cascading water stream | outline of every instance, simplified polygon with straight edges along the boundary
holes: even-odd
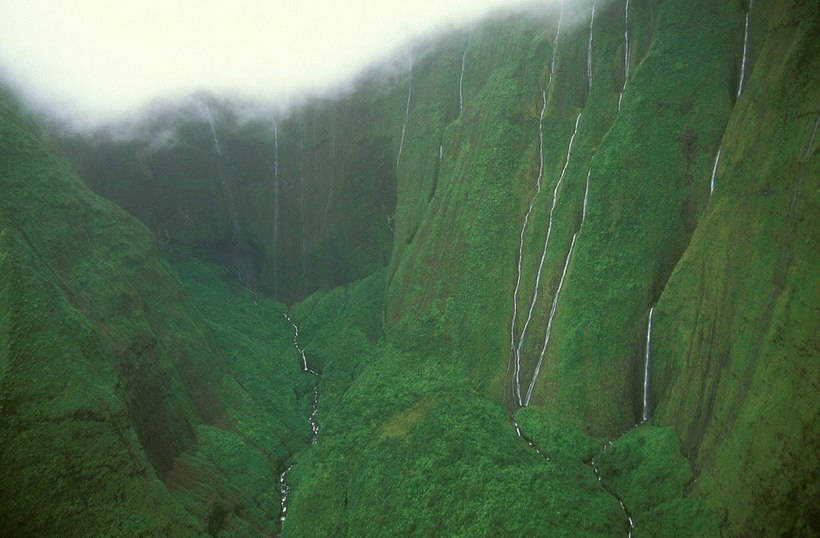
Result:
[[[743,47],[736,98],[740,98],[743,91],[745,78],[747,67],[748,47],[750,28],[750,16],[754,0],[749,0],[748,6],[745,14],[744,27],[744,38]],[[714,161],[710,183],[710,198],[714,191],[716,184],[716,179],[718,167],[721,155],[722,148],[719,148]]]
[[[409,118],[412,96],[412,84],[413,80],[412,75],[412,56],[410,60],[409,78],[408,85],[408,94],[406,104],[405,116],[403,121],[399,148],[397,158],[396,169],[397,173],[401,159],[403,148],[405,142],[406,130]]]
[[[288,502],[291,489],[287,481],[287,476],[293,467],[292,463],[279,475],[280,507],[280,524],[284,523],[287,515]],[[319,372],[310,368],[307,362],[304,349],[299,342],[299,328],[293,321],[287,313],[283,313],[283,316],[291,326],[293,330],[293,343],[300,355],[302,368],[302,372],[318,377],[320,376]],[[311,412],[307,419],[311,429],[311,445],[316,444],[318,438],[319,428],[317,419],[319,399],[319,385],[314,385]]]
[[[549,94],[555,72],[558,45],[563,19],[563,2],[562,0],[560,10],[558,23],[552,45],[551,59],[549,76],[546,89]]]
[[[511,419],[513,427],[518,438],[526,442],[529,447],[535,451],[538,455],[544,457],[547,461],[551,461],[548,455],[547,455],[530,439],[527,436],[523,435],[517,422],[513,419]]]
[[[466,45],[463,53],[461,65],[461,69],[459,83],[459,100],[460,114],[463,113],[463,83],[465,70],[467,51],[467,45]],[[469,43],[469,37],[468,39],[468,45]]]
[[[534,373],[529,386],[524,404],[524,406],[528,406],[543,363],[544,356],[550,340],[552,331],[552,326],[557,309],[560,295],[570,263],[578,233],[579,232],[575,232],[572,238],[570,248],[566,257],[559,283],[554,296],[549,315],[547,327],[544,341]]]
[[[629,6],[630,0],[626,0],[625,7],[625,23],[624,38],[625,42],[624,71],[624,80],[622,89],[619,95],[618,106],[618,111],[620,111],[622,101],[628,81],[630,68],[630,51],[629,28]]]
[[[632,538],[633,532],[635,528],[635,524],[631,513],[626,506],[621,497],[606,485],[602,479],[601,472],[594,456],[589,462],[589,464],[592,468],[596,478],[602,488],[611,496],[618,501],[620,507],[626,517],[626,523],[627,537]],[[613,445],[613,441],[608,441],[599,452],[599,455],[606,451],[609,447]]]
[[[543,120],[547,104],[547,91],[542,89],[542,106],[539,119],[539,171],[536,180],[536,192],[530,200],[528,209],[525,215],[520,234],[518,263],[517,264],[517,274],[513,300],[513,315],[511,325],[511,349],[513,354],[514,370],[514,384],[515,394],[520,407],[522,404],[520,389],[520,359],[519,346],[516,345],[516,325],[518,305],[518,296],[520,289],[522,270],[524,243],[525,234],[529,219],[537,197],[540,192],[544,166],[543,143]]]
[[[278,250],[279,220],[279,163],[278,140],[278,124],[274,121],[274,209],[272,239],[272,269],[273,275],[274,297],[278,296],[278,258],[277,254]]]
[[[215,123],[213,117],[210,107],[207,102],[205,105],[206,114],[210,129],[215,150],[220,158],[222,157],[222,152],[221,145],[218,138],[215,127]]]
[[[710,196],[714,191],[716,184],[716,177],[719,163],[721,154],[721,149],[719,149],[717,153],[715,158],[711,175],[710,186]]]
[[[241,239],[238,212],[234,198],[223,169],[223,153],[222,146],[217,135],[215,123],[209,103],[206,100],[205,105],[206,118],[211,131],[214,148],[217,154],[218,160],[217,172],[219,181],[223,189],[226,200],[233,241],[238,246]],[[240,276],[240,280],[244,281]]]
[[[532,300],[528,310],[528,314],[518,341],[516,352],[516,359],[520,365],[520,355],[528,328],[537,302],[543,269],[553,226],[554,212],[557,202],[560,188],[565,176],[570,160],[582,113],[579,113],[574,124],[574,129],[569,142],[566,159],[560,175],[553,191],[553,196],[548,218],[548,226],[544,245],[540,259],[535,282]],[[517,365],[516,373],[520,373],[520,367]],[[518,386],[519,381],[517,377],[516,382]]]
[[[589,31],[587,63],[588,92],[591,92],[593,79],[592,61],[593,41],[593,29],[596,7],[596,1],[593,1],[592,8]]]
[[[754,0],[750,0],[745,14],[744,31],[744,38],[742,60],[740,70],[738,88],[736,97],[739,98],[742,94],[745,77],[748,49],[750,15],[753,5]]]
[[[647,328],[644,367],[643,398],[641,423],[645,422],[650,418],[649,407],[650,375],[652,322],[653,322],[654,306],[649,309]]]
[[[514,391],[519,407],[523,405],[520,388],[520,355],[516,341],[516,326],[518,311],[518,298],[521,280],[524,248],[524,239],[529,219],[537,197],[541,189],[541,180],[543,176],[544,161],[543,148],[543,121],[555,71],[558,39],[559,39],[563,16],[563,3],[562,1],[558,23],[553,41],[549,75],[546,87],[542,91],[542,105],[539,117],[539,170],[536,180],[536,191],[531,198],[521,227],[517,265],[516,280],[513,297],[513,311],[511,323],[510,339],[511,363],[514,367],[513,384]]]
[[[287,515],[288,503],[291,489],[287,481],[287,476],[294,466],[291,464],[282,471],[279,476],[280,507],[280,517],[279,515],[280,526],[285,520]]]
[[[589,188],[590,179],[591,173],[591,168],[588,172],[586,180],[585,190],[582,209],[582,215],[581,226],[584,223],[587,212],[587,208]]]

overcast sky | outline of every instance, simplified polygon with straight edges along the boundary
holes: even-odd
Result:
[[[149,2],[98,0],[0,0],[0,72],[38,104],[87,120],[108,120],[158,97],[174,97],[201,89],[258,97],[281,99],[313,89],[323,90],[347,81],[369,63],[384,57],[411,38],[446,25],[467,25],[498,7],[521,4],[520,0],[161,0]]]

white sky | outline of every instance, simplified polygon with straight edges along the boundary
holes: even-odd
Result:
[[[159,97],[174,97],[201,89],[279,100],[311,90],[325,90],[346,81],[369,63],[385,57],[410,38],[446,24],[467,24],[497,7],[521,4],[521,0],[169,0],[142,1],[120,0],[0,0],[0,72],[39,106],[46,106],[61,114],[94,121],[109,119]]]

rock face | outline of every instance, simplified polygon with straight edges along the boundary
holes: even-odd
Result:
[[[92,137],[64,138],[63,147],[77,170],[93,189],[121,205],[147,225],[165,251],[189,251],[227,266],[241,282],[292,303],[319,288],[328,288],[360,279],[387,263],[390,254],[391,224],[395,209],[395,175],[390,133],[380,133],[378,112],[386,107],[370,95],[363,101],[352,96],[340,102],[317,102],[279,120],[271,113],[244,122],[231,104],[204,95],[182,105],[155,113],[122,139],[105,130]]]
[[[75,494],[60,503],[69,488],[116,501],[125,514],[144,514],[162,505],[151,525],[197,530],[210,518],[213,530],[263,524],[247,507],[264,496],[265,471],[228,480],[210,505],[189,491],[202,475],[194,455],[236,445],[269,459],[272,490],[288,456],[310,441],[303,424],[313,392],[301,379],[281,324],[281,305],[247,311],[238,292],[229,294],[210,260],[251,288],[293,303],[303,345],[322,372],[322,437],[287,473],[292,492],[284,531],[299,535],[611,535],[624,531],[623,512],[610,493],[627,505],[636,525],[660,536],[818,534],[817,492],[818,402],[818,160],[820,16],[811,1],[720,3],[707,0],[589,0],[562,11],[557,3],[528,16],[499,15],[466,33],[455,32],[416,46],[411,69],[377,69],[362,77],[347,97],[312,101],[296,111],[241,120],[231,103],[210,100],[214,136],[196,103],[149,120],[131,138],[62,138],[62,146],[89,186],[141,219],[154,238],[132,218],[84,188],[66,165],[44,148],[19,116],[4,110],[2,227],[1,320],[3,467],[12,469],[1,497],[14,529],[57,531],[54,521],[86,521],[101,528],[115,516],[89,513]],[[283,337],[269,343],[283,362],[270,371],[257,372],[265,353],[241,360],[236,349],[257,349],[255,327],[268,324]],[[276,433],[254,434],[267,415],[244,400],[276,401],[258,387],[263,378],[286,400],[273,412]],[[42,474],[62,477],[65,489],[11,497]],[[26,528],[32,507],[51,503],[58,508]],[[169,277],[157,251],[168,254],[185,288]],[[110,489],[117,480],[138,482],[146,494]],[[132,463],[112,466],[116,481],[96,472],[115,457]],[[535,455],[514,431],[509,415],[544,456]],[[605,492],[586,463],[594,457]],[[520,411],[517,389],[531,394]],[[211,484],[224,470],[207,467]]]

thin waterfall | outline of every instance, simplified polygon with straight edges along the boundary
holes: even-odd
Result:
[[[568,150],[565,162],[558,180],[553,191],[552,203],[549,211],[548,226],[545,241],[536,275],[536,281],[534,287],[533,296],[529,307],[528,314],[519,339],[516,351],[516,356],[520,357],[521,351],[528,327],[531,321],[535,306],[537,302],[543,269],[553,226],[554,211],[557,203],[560,188],[565,176],[571,158],[572,150],[577,133],[581,115],[579,112],[574,125],[574,130],[569,143]]]
[[[408,94],[406,104],[405,116],[402,127],[400,142],[396,165],[396,171],[398,172],[399,165],[401,160],[402,153],[405,140],[407,124],[409,120],[409,116],[412,97],[412,71],[413,67],[412,62],[412,56],[409,61],[410,65],[408,87]]]
[[[626,81],[628,80],[630,72],[630,51],[629,28],[629,6],[630,0],[626,0],[625,9],[625,34],[624,32],[625,40],[625,75],[624,88],[626,85]]]
[[[311,445],[315,444],[318,438],[319,428],[317,418],[319,398],[319,389],[318,384],[314,387],[311,412],[308,418],[308,421],[311,427],[312,436],[311,441]],[[311,371],[315,375],[319,375],[312,371]]]
[[[593,79],[592,61],[593,39],[593,28],[595,15],[596,5],[596,1],[593,1],[592,8],[589,31],[587,63],[588,92],[591,92]]]
[[[754,0],[750,0],[745,14],[744,33],[744,39],[742,60],[740,70],[739,81],[736,98],[739,98],[742,94],[745,76],[747,60],[749,34],[750,16]]]
[[[511,324],[510,341],[511,356],[514,367],[513,386],[516,398],[519,406],[523,405],[520,388],[520,355],[516,341],[516,326],[518,311],[518,297],[521,283],[525,233],[531,213],[537,197],[540,192],[544,166],[543,143],[543,121],[548,102],[548,96],[550,92],[555,70],[558,43],[563,17],[563,1],[562,1],[555,35],[553,39],[549,76],[546,86],[542,91],[542,105],[539,118],[539,158],[540,162],[538,175],[536,179],[536,191],[531,198],[521,228],[517,266],[516,281],[513,298],[513,311]]]
[[[512,424],[517,437],[527,443],[528,447],[532,449],[540,456],[544,458],[548,461],[551,461],[550,457],[545,454],[533,441],[522,433],[519,425],[515,419],[512,419]]]
[[[274,121],[274,177],[278,179],[279,175],[279,157],[278,134],[278,122]]]
[[[330,156],[329,160],[331,165],[330,168],[328,186],[323,215],[322,224],[324,229],[326,229],[328,225],[328,219],[329,209],[332,204],[335,187],[337,168],[338,168],[336,156],[337,135],[338,127],[338,119],[336,115],[334,115],[332,120],[331,129],[331,141]]]
[[[547,89],[542,90],[542,105],[539,118],[539,171],[536,180],[536,193],[531,197],[527,211],[525,215],[520,234],[518,263],[517,264],[517,273],[513,299],[513,311],[511,327],[511,349],[513,354],[514,366],[514,387],[519,406],[522,405],[520,390],[520,346],[516,346],[516,325],[518,306],[518,296],[520,289],[522,271],[524,244],[524,238],[529,219],[537,197],[540,192],[544,166],[543,141],[543,121],[547,103]]]
[[[272,265],[274,292],[274,297],[278,297],[278,258],[279,212],[280,203],[279,196],[279,164],[278,141],[278,124],[274,120],[274,129],[273,133],[274,137],[274,208],[273,222],[272,243]]]
[[[280,507],[280,525],[286,521],[288,505],[291,489],[287,481],[287,476],[294,466],[291,464],[285,468],[283,472],[279,476]]]
[[[635,527],[635,524],[630,511],[628,509],[620,496],[618,495],[603,482],[600,469],[594,456],[589,462],[589,463],[598,482],[605,491],[616,500],[617,500],[622,511],[626,517],[627,538],[632,538]],[[613,441],[608,441],[599,452],[599,455],[606,451],[609,447],[613,445]]]
[[[589,188],[590,179],[591,173],[591,168],[587,175],[584,196],[582,210],[582,215],[581,226],[584,223],[587,212],[587,207]]]
[[[291,464],[279,475],[280,507],[280,525],[284,523],[287,515],[288,500],[291,492],[291,488],[287,481],[287,476],[293,468],[293,464]],[[310,368],[307,362],[305,352],[299,341],[299,328],[287,313],[281,314],[291,326],[293,333],[293,343],[300,355],[303,372],[318,377],[320,376],[319,372]],[[311,445],[315,445],[318,439],[319,427],[317,418],[319,401],[319,385],[314,385],[311,412],[307,419],[311,429]]]
[[[620,111],[622,101],[628,81],[630,69],[630,56],[629,21],[629,6],[630,0],[626,0],[625,7],[625,21],[624,38],[625,42],[624,73],[624,80],[622,89],[619,95],[618,106],[618,111]]]
[[[820,116],[818,116],[815,122],[811,137],[807,146],[805,154],[804,153],[803,160],[808,159],[814,146],[816,139],[817,132],[820,125]]]
[[[579,232],[575,232],[564,264],[562,274],[554,296],[550,312],[543,346],[539,356],[539,359],[528,389],[524,405],[528,406],[541,369],[546,350],[550,340],[552,332],[552,326],[557,309],[560,295],[570,263],[578,233]]]
[[[468,42],[464,50],[462,57],[460,78],[459,81],[459,98],[460,114],[463,113],[463,84],[465,69],[467,52],[467,48],[469,43],[469,37]]]
[[[218,138],[215,127],[215,123],[213,117],[210,106],[206,101],[205,108],[206,114],[212,136],[213,143],[218,156],[221,158],[223,156],[222,151],[221,145]]]
[[[206,100],[205,107],[206,118],[208,122],[212,136],[213,144],[218,157],[217,170],[218,179],[224,191],[233,241],[238,244],[241,238],[240,234],[239,217],[238,212],[232,191],[225,175],[222,161],[224,157],[222,147],[217,134],[215,123],[209,103]]]
[[[651,344],[651,339],[653,316],[655,307],[654,306],[649,309],[647,328],[645,351],[644,371],[643,392],[643,401],[641,423],[646,422],[649,418],[649,401],[650,379]]]
[[[721,149],[719,149],[717,153],[715,158],[711,175],[710,186],[710,197],[713,192],[715,188],[716,184],[716,177],[719,163],[721,155]]]
[[[302,281],[302,291],[306,292],[308,288],[307,263],[307,240],[305,208],[305,167],[304,163],[305,145],[305,132],[306,128],[303,124],[303,128],[300,141],[299,158],[299,178],[298,189],[299,195],[298,199],[299,209],[299,226],[300,248],[300,261]]]
[[[547,92],[550,90],[555,72],[556,58],[557,56],[558,42],[560,35],[563,17],[563,2],[562,0],[558,23],[555,35],[553,40],[552,47],[551,59],[549,76],[547,86]]]

